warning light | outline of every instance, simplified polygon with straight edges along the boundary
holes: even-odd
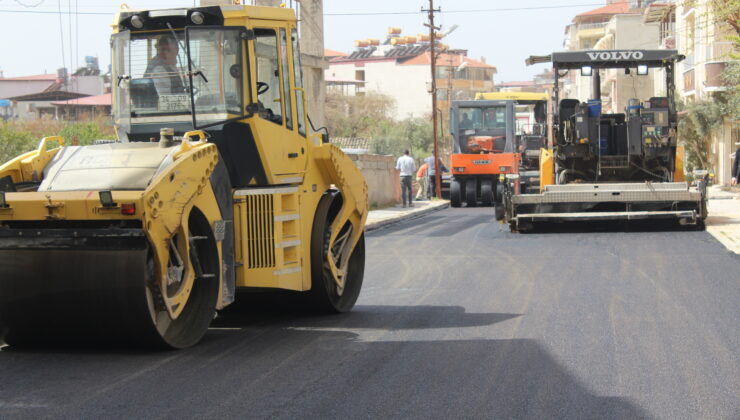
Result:
[[[136,211],[136,208],[135,203],[122,203],[121,206],[121,214],[126,215],[135,215]]]

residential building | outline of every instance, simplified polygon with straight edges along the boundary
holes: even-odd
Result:
[[[329,63],[329,68],[325,73],[325,78],[330,84],[353,83],[357,88],[348,94],[361,95],[371,91],[387,95],[394,99],[396,105],[395,116],[399,119],[410,117],[425,117],[431,114],[431,55],[428,35],[410,36],[402,36],[399,28],[390,28],[386,41],[375,39],[356,41],[356,50],[346,56],[332,58]],[[438,107],[444,114],[449,106],[449,101],[460,99],[472,99],[476,92],[492,91],[494,83],[495,66],[485,63],[485,59],[477,60],[467,57],[467,50],[452,50],[442,44],[438,44],[441,51],[436,54],[436,71]]]
[[[721,77],[722,73],[731,59],[730,54],[733,48],[732,42],[728,38],[731,32],[727,24],[717,22],[708,0],[693,0],[671,5],[675,14],[675,43],[680,53],[685,55],[686,59],[678,65],[676,85],[684,102],[689,103],[714,100],[714,96],[727,89]],[[731,163],[729,156],[738,147],[735,143],[740,142],[740,122],[725,119],[722,125],[712,137],[711,144],[711,165],[715,172],[717,182],[725,184],[730,182]]]
[[[362,80],[358,80],[351,78],[342,78],[325,74],[324,78],[327,92],[337,93],[344,96],[359,96],[364,94],[364,90],[365,82]],[[324,57],[328,60],[349,56],[349,54],[329,49],[324,49]]]
[[[59,119],[78,121],[81,120],[94,119],[98,117],[105,117],[111,115],[112,101],[111,93],[106,93],[101,95],[89,96],[63,101],[53,102],[50,104],[56,107],[56,114]]]
[[[523,92],[548,93],[552,91],[554,78],[552,69],[547,69],[541,73],[534,76],[532,80],[520,81],[500,82],[494,86],[494,92]]]
[[[566,48],[573,50],[615,50],[638,49],[657,49],[660,45],[660,24],[653,22],[646,22],[643,18],[641,6],[647,2],[625,1],[612,2],[602,7],[577,15],[567,29]],[[653,70],[648,77],[636,75],[634,71],[629,73],[615,69],[601,71],[601,90],[602,110],[609,113],[619,113],[624,111],[630,98],[646,99],[653,96],[665,96],[665,87],[662,83],[654,84],[654,80],[662,80],[663,77]],[[585,101],[592,98],[592,77],[581,77],[578,72],[572,70],[563,91],[567,97]]]
[[[43,118],[52,118],[56,119],[78,114],[69,114],[59,115],[56,103],[62,101],[68,101],[90,96],[104,95],[106,88],[106,77],[100,74],[95,57],[86,57],[87,66],[79,68],[73,75],[69,76],[66,69],[59,69],[57,74],[48,74],[6,78],[0,78],[0,99],[5,100],[4,118],[25,120]],[[106,105],[110,108],[110,100]]]

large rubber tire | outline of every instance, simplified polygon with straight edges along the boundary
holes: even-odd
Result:
[[[505,208],[503,204],[497,203],[495,206],[494,211],[496,220],[499,221],[503,220],[505,216]]]
[[[190,258],[198,276],[205,274],[210,277],[197,277],[185,308],[177,319],[171,320],[165,311],[156,312],[150,300],[149,305],[150,312],[158,322],[163,316],[167,325],[160,325],[156,322],[158,338],[166,346],[177,349],[191,347],[201,340],[207,331],[215,315],[215,309],[218,297],[219,267],[216,242],[207,219],[195,208],[189,218],[190,237],[199,239],[190,241]],[[154,271],[149,271],[151,277]]]
[[[454,179],[450,183],[450,198],[451,206],[457,208],[461,207],[462,201],[462,194],[460,182]]]
[[[481,179],[481,202],[482,206],[489,207],[494,204],[494,200],[493,181],[490,179]]]
[[[151,288],[154,283],[154,261],[148,241],[133,249],[78,249],[45,252],[41,250],[10,251],[17,261],[9,266],[4,263],[0,283],[4,290],[13,290],[6,287],[14,284],[20,288],[14,296],[4,295],[0,301],[0,315],[7,330],[5,341],[11,345],[61,344],[84,345],[108,342],[129,346],[184,348],[196,344],[206,332],[214,316],[218,293],[218,277],[196,278],[185,307],[177,319],[171,320],[164,309],[157,309]],[[204,237],[194,250],[202,272],[216,274],[219,268],[216,242],[207,221],[200,212],[193,212],[190,218],[191,235]],[[4,254],[1,261],[8,261]]]
[[[365,257],[365,250],[364,233],[362,233],[350,257],[347,277],[342,294],[338,294],[338,289],[329,269],[325,263],[327,259],[331,224],[342,203],[341,198],[337,192],[327,192],[320,201],[315,214],[311,240],[311,265],[312,287],[308,295],[311,307],[322,312],[341,313],[350,311],[355,304],[361,289],[364,275]]]
[[[466,197],[466,203],[468,207],[475,207],[477,204],[477,178],[471,178],[466,181],[465,193]]]

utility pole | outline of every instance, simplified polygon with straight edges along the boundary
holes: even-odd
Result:
[[[440,29],[434,26],[434,13],[442,10],[438,8],[434,10],[433,0],[429,0],[429,9],[422,9],[422,12],[428,12],[429,23],[425,24],[430,29],[430,45],[431,67],[431,83],[432,105],[433,135],[435,178],[435,190],[437,198],[441,198],[441,165],[439,165],[438,138],[437,103],[436,76],[436,61],[437,57],[436,48],[436,31]]]

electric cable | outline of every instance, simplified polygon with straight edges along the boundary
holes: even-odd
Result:
[[[66,68],[66,61],[64,49],[64,41],[63,24],[62,13],[61,4],[61,0],[58,0],[58,11],[60,30],[60,39],[61,47],[62,63],[64,68]]]
[[[501,8],[475,9],[443,10],[439,13],[445,14],[443,13],[476,13],[487,12],[510,11],[532,10],[547,9],[552,9],[576,7],[603,6],[603,3],[589,3],[585,4],[556,5],[548,6],[537,6],[523,7]],[[420,11],[401,11],[397,12],[366,12],[332,13],[325,13],[324,16],[361,16],[384,15],[407,15],[425,13]]]
[[[16,3],[24,7],[29,8],[34,8],[39,6],[45,2],[45,0],[39,0],[38,3],[34,4],[26,4],[18,0],[14,0]]]
[[[544,6],[516,7],[504,8],[473,9],[443,10],[439,13],[446,14],[480,13],[493,12],[520,11],[534,10],[555,9],[598,6],[602,6],[604,3],[582,3],[580,4],[571,4]],[[398,15],[410,15],[421,14],[421,11],[396,11],[392,12],[360,12],[338,13],[324,13],[323,16],[365,16]],[[58,12],[39,10],[0,10],[0,13],[25,13],[48,14]],[[115,12],[78,12],[82,15],[113,15]],[[35,7],[38,5],[25,6],[28,7]],[[44,0],[37,4],[40,5]]]

